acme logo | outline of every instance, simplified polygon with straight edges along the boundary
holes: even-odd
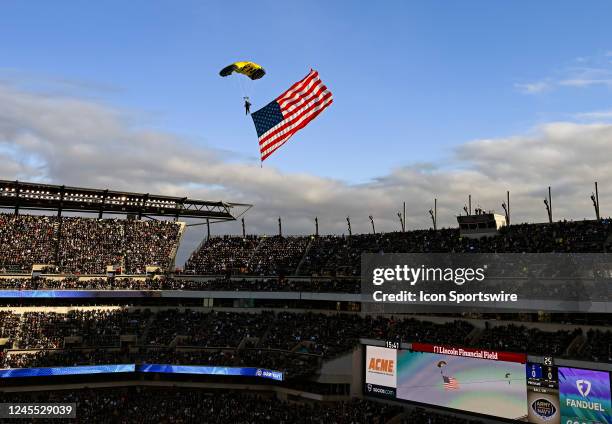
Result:
[[[586,380],[581,379],[576,381],[576,385],[579,392],[583,397],[587,397],[589,395],[591,388],[591,382],[588,380]]]
[[[371,358],[369,362],[368,369],[370,371],[387,374],[392,375],[394,372],[394,360],[377,358]]]

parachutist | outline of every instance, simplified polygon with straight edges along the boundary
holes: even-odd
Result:
[[[244,97],[245,102],[244,104],[246,115],[249,115],[250,113],[250,108],[251,104],[248,97]]]

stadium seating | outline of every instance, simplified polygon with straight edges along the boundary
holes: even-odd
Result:
[[[128,310],[124,309],[73,309],[64,313],[27,311],[20,315],[3,312],[0,317],[5,325],[0,327],[0,334],[9,340],[0,362],[1,368],[108,363],[130,361],[141,362],[162,361],[175,364],[224,365],[270,367],[296,375],[302,375],[316,371],[323,360],[328,360],[351,351],[358,344],[360,338],[395,340],[463,346],[479,347],[488,349],[589,359],[603,355],[609,347],[610,334],[589,333],[589,337],[598,339],[591,349],[569,353],[568,348],[581,334],[581,330],[549,332],[503,323],[473,334],[474,326],[466,321],[439,323],[407,317],[367,317],[346,313],[337,314],[278,312],[267,311],[252,313],[166,309],[155,312],[145,309]],[[138,349],[124,352],[120,336],[133,336],[130,345]]]
[[[159,303],[141,303],[137,306],[105,306],[104,299],[78,307],[50,307],[4,308],[0,311],[0,368],[17,368],[130,363],[146,363],[251,367],[284,371],[287,384],[298,382],[301,390],[308,390],[326,364],[354,351],[361,339],[433,343],[612,363],[612,333],[606,329],[576,326],[539,328],[535,325],[502,321],[510,317],[499,316],[489,324],[458,316],[434,317],[410,316],[366,316],[348,308],[345,312],[328,311],[268,310],[261,307],[267,303],[248,303],[249,309],[218,308],[185,307],[165,299]],[[9,278],[0,278],[0,290],[186,290],[342,293],[360,293],[360,253],[429,252],[605,252],[611,248],[612,228],[608,220],[515,225],[502,229],[498,236],[479,239],[461,238],[457,229],[427,230],[347,236],[233,237],[214,237],[202,243],[190,256],[181,275],[145,276],[146,266],[154,265],[166,270],[172,265],[181,235],[182,225],[173,222],[115,219],[63,218],[21,215],[0,215],[0,270],[11,274]],[[478,422],[419,409],[402,410],[379,403],[360,401],[324,404],[289,403],[245,393],[233,394],[177,389],[131,388],[24,394],[0,394],[0,399],[74,400],[81,404],[80,418],[100,422],[188,422],[192,419],[239,422],[381,422],[395,416],[395,422],[457,423],[466,424]],[[43,278],[12,274],[28,274],[33,264],[51,264],[60,275]],[[127,276],[105,277],[106,265],[118,265]],[[182,412],[168,419],[168,409],[179,402]],[[313,303],[302,309],[320,307]],[[530,288],[536,294],[540,286]]]
[[[606,251],[609,247],[612,225],[609,220],[595,221],[562,221],[551,224],[521,224],[502,228],[498,236],[478,239],[461,238],[458,229],[425,230],[344,236],[298,237],[279,237],[259,238],[251,236],[246,239],[227,236],[204,242],[192,255],[185,265],[185,272],[191,274],[216,274],[229,271],[236,273],[256,275],[340,275],[359,276],[361,253],[419,253],[424,252],[479,253],[514,253],[573,252],[598,253]]]
[[[127,274],[145,274],[147,265],[158,266],[165,270],[171,265],[180,238],[181,224],[168,221],[145,221],[126,219],[94,219],[78,217],[56,217],[25,215],[14,215],[0,214],[0,260],[0,271],[21,271],[30,272],[34,264],[54,265],[61,273],[94,274],[105,274],[107,265],[120,266]]]
[[[270,395],[259,395],[242,392],[214,392],[198,389],[138,387],[112,389],[91,389],[49,392],[14,393],[0,394],[0,402],[54,402],[77,403],[79,407],[77,414],[81,422],[116,423],[126,424],[151,422],[170,423],[229,423],[242,424],[285,423],[308,424],[331,422],[342,424],[377,424],[386,422],[402,412],[402,408],[368,401],[359,401],[326,403],[320,402],[290,402],[282,401]]]
[[[308,279],[267,278],[245,279],[213,278],[206,280],[194,280],[186,278],[169,278],[163,277],[157,278],[115,278],[111,279],[98,277],[94,278],[88,277],[80,278],[71,276],[56,278],[0,278],[0,289],[27,290],[40,290],[44,289],[61,290],[184,290],[241,291],[273,291],[290,292],[299,291],[308,292],[359,293],[361,287],[360,280],[353,278],[320,278],[316,277]]]

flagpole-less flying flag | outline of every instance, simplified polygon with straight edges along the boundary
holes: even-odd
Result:
[[[446,390],[458,390],[459,388],[459,384],[457,380],[455,378],[451,377],[443,376],[443,385]]]
[[[252,118],[254,122],[259,140],[261,158],[262,162],[284,144],[290,137],[303,128],[333,102],[332,94],[322,82],[317,71],[312,70],[305,78],[297,82],[272,102],[252,114]]]

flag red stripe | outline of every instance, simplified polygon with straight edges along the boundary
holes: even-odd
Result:
[[[328,91],[324,96],[317,100],[312,102],[308,105],[303,107],[297,115],[294,115],[289,119],[282,121],[280,125],[267,132],[267,133],[261,136],[259,144],[262,145],[266,144],[272,139],[280,133],[292,125],[293,125],[294,121],[298,120],[302,117],[307,114],[313,109],[317,107],[331,97],[332,93]]]
[[[265,149],[261,150],[262,155],[262,160],[263,160],[273,153],[285,143],[292,136],[297,132],[304,127],[313,119],[332,103],[333,103],[333,98],[330,102],[325,105],[318,111],[310,117],[301,123],[297,126],[280,141],[271,147],[273,148]],[[267,149],[269,151],[264,154],[264,153]]]
[[[277,139],[281,138],[288,132],[292,130],[295,126],[300,124],[303,120],[307,118],[312,114],[318,111],[323,106],[333,98],[329,97],[330,98],[325,99],[315,102],[308,108],[303,110],[300,114],[295,116],[291,121],[286,121],[282,126],[277,129],[273,135],[264,139],[260,139],[260,147],[265,148],[270,145],[275,143]]]
[[[306,79],[313,76],[318,76],[318,72],[313,70],[311,70],[309,74],[301,80],[295,83],[287,90],[279,96],[278,96],[276,100],[279,101],[283,99],[287,94],[288,93],[292,91],[301,84],[303,84]]]
[[[306,75],[303,79],[295,83],[287,90],[279,96],[278,95],[277,100],[283,100],[283,98],[290,96],[294,91],[299,90],[299,87],[303,85],[309,81],[311,79],[318,76],[318,72],[314,71],[311,71],[310,73]]]
[[[318,77],[313,79],[306,84],[301,86],[299,90],[293,92],[293,94],[282,99],[283,100],[277,100],[282,109],[288,108],[297,101],[306,95],[310,93],[315,89],[322,84],[321,80]]]
[[[303,121],[289,132],[284,138],[273,145],[272,148],[261,148],[262,161],[264,160],[273,153],[285,143],[291,136],[304,127],[324,110],[333,103],[333,98],[318,110],[316,110],[313,114]],[[263,152],[267,151],[267,153]]]
[[[307,124],[323,110],[329,106],[333,102],[333,98],[313,109],[312,108],[311,112],[295,122],[292,127],[288,128],[285,133],[281,134],[274,140],[269,141],[264,145],[260,145],[260,150],[265,151],[271,148],[278,143],[287,138],[287,134],[291,135],[296,132]]]
[[[302,108],[307,106],[309,102],[317,98],[321,98],[329,92],[323,84],[319,84],[312,87],[309,91],[299,98],[292,101],[292,104],[289,104],[282,109],[282,112],[286,120],[287,119],[299,112]]]
[[[310,78],[294,90],[293,90],[282,98],[277,100],[281,108],[285,107],[287,103],[296,98],[300,98],[303,94],[305,92],[314,84],[320,83],[320,78],[317,76]]]

